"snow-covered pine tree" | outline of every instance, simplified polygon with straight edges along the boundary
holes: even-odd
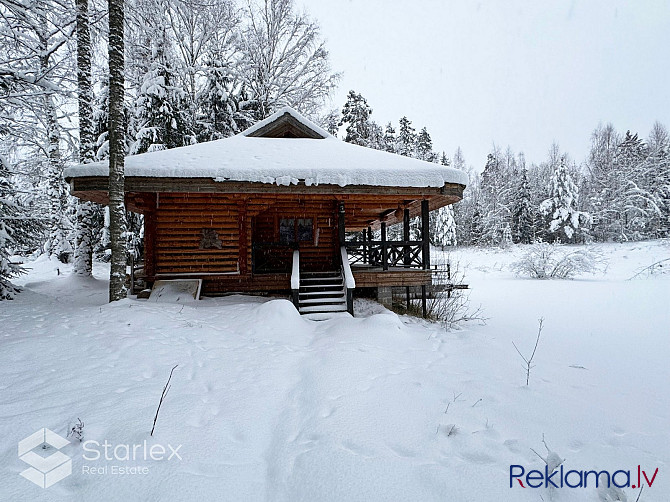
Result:
[[[354,90],[350,90],[347,97],[347,101],[343,107],[342,112],[342,116],[338,126],[346,126],[346,135],[344,141],[362,146],[368,146],[371,129],[370,117],[372,110],[367,103],[366,99],[360,94],[355,92]]]
[[[44,229],[42,222],[38,217],[30,214],[28,210],[22,207],[16,197],[16,188],[13,183],[8,161],[0,154],[0,300],[13,299],[19,289],[11,283],[11,279],[24,272],[21,266],[10,262],[10,254],[22,247],[21,244],[34,240],[36,234],[41,233]]]
[[[396,152],[397,154],[409,157],[414,157],[416,152],[416,132],[412,125],[410,120],[404,115],[400,120],[398,134],[396,138]]]
[[[396,132],[391,122],[388,122],[384,130],[384,150],[391,153],[395,153],[396,137]]]
[[[433,162],[435,158],[435,155],[433,151],[433,147],[432,140],[425,126],[420,131],[416,137],[416,144],[415,148],[416,152],[416,157],[419,159],[424,160],[429,162]]]
[[[535,215],[530,188],[528,182],[527,169],[524,167],[521,171],[519,183],[513,207],[512,222],[512,237],[515,243],[531,244],[535,238]]]
[[[439,161],[440,164],[446,166],[450,166],[451,164],[451,162],[449,158],[447,157],[445,152],[443,151],[440,156]]]
[[[375,121],[369,121],[369,135],[367,143],[367,147],[379,150],[385,150],[386,147],[385,142],[384,132],[382,128]]]
[[[509,188],[506,183],[507,179],[505,165],[502,160],[502,156],[498,150],[494,149],[493,153],[488,154],[487,161],[481,176],[481,193],[480,208],[482,212],[481,242],[490,245],[501,245],[505,224],[511,220],[511,212],[506,203]]]
[[[142,82],[134,106],[134,132],[135,141],[131,147],[130,153],[134,154],[157,150],[169,149],[186,145],[191,143],[193,138],[192,132],[188,130],[188,120],[186,114],[186,93],[180,85],[172,64],[168,49],[169,41],[167,37],[167,27],[160,25],[153,29],[152,52],[148,68],[142,78]]]
[[[206,77],[204,89],[196,96],[197,120],[197,141],[202,142],[229,137],[252,125],[254,121],[253,114],[249,111],[241,109],[240,104],[241,99],[239,94],[240,90],[235,88],[235,81],[228,63],[212,58],[205,63],[204,70]]]
[[[604,241],[611,240],[617,237],[620,226],[617,222],[620,218],[620,197],[619,190],[621,186],[621,180],[614,165],[616,150],[622,139],[611,123],[604,126],[600,125],[593,132],[591,138],[591,146],[587,165],[590,189],[588,207],[594,221],[593,232],[597,240]]]
[[[323,117],[321,121],[322,125],[327,132],[333,136],[337,137],[339,130],[340,114],[338,110],[332,109]]]
[[[11,300],[19,290],[9,281],[14,277],[22,273],[23,269],[19,265],[11,263],[9,250],[13,246],[15,230],[12,224],[17,221],[13,219],[17,213],[17,207],[11,197],[14,192],[14,189],[10,181],[10,177],[8,167],[4,159],[0,155],[0,300]]]
[[[451,205],[441,207],[437,212],[435,224],[435,231],[433,239],[434,244],[440,246],[456,246],[457,242],[456,229],[456,225],[453,208]]]
[[[586,231],[585,226],[590,222],[590,216],[586,213],[576,210],[579,193],[577,187],[568,171],[564,157],[562,157],[557,168],[552,176],[550,185],[551,187],[550,198],[543,201],[540,207],[540,211],[548,220],[548,235],[551,240],[566,243],[572,243],[584,241]]]

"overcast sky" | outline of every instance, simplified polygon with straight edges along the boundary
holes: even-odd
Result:
[[[373,109],[372,119],[383,125],[406,115],[417,129],[425,125],[431,134],[436,150],[446,150],[450,157],[460,144],[468,163],[480,170],[493,144],[525,152],[528,161],[542,161],[554,139],[579,162],[587,155],[590,135],[599,122],[612,122],[619,131],[630,129],[645,136],[657,119],[670,128],[670,1],[666,0],[527,0],[446,1],[416,0],[296,0],[320,25],[330,51],[333,69],[344,73],[339,90],[335,93],[332,106],[341,109],[350,88],[362,93]]]

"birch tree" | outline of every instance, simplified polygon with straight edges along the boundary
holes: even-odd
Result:
[[[88,0],[76,0],[77,67],[78,95],[79,145],[79,160],[82,164],[94,161],[95,157],[95,143],[92,112],[93,95],[91,77],[91,44],[88,7]],[[79,200],[77,204],[76,215],[76,229],[75,252],[73,270],[76,275],[92,276],[92,226],[93,210],[92,203]]]
[[[110,302],[122,299],[127,296],[126,283],[126,265],[127,261],[125,208],[124,193],[124,136],[125,132],[123,120],[124,78],[124,0],[108,0],[109,14],[109,130],[109,197],[110,219],[111,261],[109,295]]]

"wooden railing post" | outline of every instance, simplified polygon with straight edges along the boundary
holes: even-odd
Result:
[[[410,239],[410,214],[409,209],[404,209],[403,216],[403,240],[407,243]],[[411,264],[410,253],[410,248],[408,243],[404,247],[404,254],[403,261],[405,268],[409,268]]]
[[[386,230],[386,223],[382,221],[381,226],[381,239],[382,263],[382,267],[384,271],[388,270],[388,252]]]
[[[429,224],[429,211],[428,200],[421,200],[421,213],[422,235],[422,251],[423,269],[426,270],[430,269],[430,247]]]
[[[423,270],[430,270],[430,247],[429,224],[429,209],[428,200],[421,200],[421,213],[422,235],[422,248]],[[426,285],[421,285],[422,295],[422,313],[424,318],[427,317],[427,306]]]

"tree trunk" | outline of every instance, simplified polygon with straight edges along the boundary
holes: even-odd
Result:
[[[56,106],[51,95],[47,94],[43,97],[44,110],[46,115],[45,120],[47,139],[47,155],[48,159],[47,180],[47,194],[49,198],[51,224],[47,246],[47,251],[50,256],[55,255],[61,262],[66,263],[70,260],[72,249],[67,237],[69,225],[67,215],[67,191],[63,177],[63,168],[60,149],[60,134]]]
[[[124,189],[124,137],[125,133],[123,117],[124,80],[124,0],[108,0],[109,14],[109,130],[109,198],[110,220],[111,256],[110,285],[109,294],[110,302],[122,299],[127,296],[126,284],[126,269],[127,257]]]
[[[79,162],[88,164],[94,160],[94,141],[92,111],[93,94],[91,84],[91,58],[90,31],[88,13],[88,0],[76,0],[77,63],[79,127]],[[74,265],[74,273],[83,276],[92,276],[92,242],[93,238],[91,224],[93,208],[90,202],[80,200],[77,205],[76,220],[76,231]]]

